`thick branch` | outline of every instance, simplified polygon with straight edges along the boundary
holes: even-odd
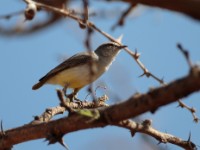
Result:
[[[163,0],[165,1],[161,0],[121,0],[131,3],[138,3],[150,6],[164,8],[164,9],[168,9],[174,11],[175,11],[186,14],[187,15],[198,20],[200,20],[200,1],[198,0]]]
[[[131,97],[126,101],[122,103],[114,105],[109,107],[109,109],[105,109],[104,113],[108,114],[109,116],[109,120],[111,120],[111,122],[116,122],[133,117],[135,117],[138,115],[148,111],[153,111],[157,109],[161,106],[163,106],[173,102],[177,101],[181,98],[183,98],[187,96],[193,92],[198,91],[200,90],[200,70],[199,66],[197,66],[192,68],[188,76],[185,77],[174,81],[170,83],[159,88],[154,89],[150,91],[146,94],[140,94],[134,95]]]
[[[159,88],[154,89],[145,94],[140,94],[134,95],[126,101],[106,108],[99,108],[100,117],[96,120],[91,121],[91,118],[81,114],[77,113],[72,114],[68,117],[63,118],[45,123],[38,124],[34,125],[27,125],[13,129],[5,131],[4,130],[5,134],[0,134],[1,136],[0,149],[7,148],[5,147],[10,147],[15,144],[21,143],[27,141],[42,138],[46,138],[50,134],[63,134],[84,129],[99,127],[103,127],[107,125],[112,124],[119,122],[128,118],[135,117],[139,115],[148,111],[154,110],[160,107],[165,105],[176,101],[181,98],[185,97],[194,92],[200,90],[200,67],[194,67],[187,76],[177,80],[169,84]]]

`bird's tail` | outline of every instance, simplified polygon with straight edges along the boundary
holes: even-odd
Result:
[[[43,82],[40,82],[36,83],[34,86],[33,84],[32,90],[36,90],[40,88],[42,86],[43,86],[44,83]]]

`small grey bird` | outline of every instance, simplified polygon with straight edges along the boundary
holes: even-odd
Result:
[[[105,72],[107,71],[117,55],[121,49],[122,49],[128,46],[123,46],[113,42],[109,42],[101,45],[94,51],[90,52],[84,52],[76,54],[68,59],[53,69],[40,79],[38,83],[37,83],[31,88],[34,90],[38,89],[45,84],[54,84],[61,85],[63,88],[64,93],[66,94],[66,89],[71,88],[75,90],[70,94],[66,96],[72,101],[75,99],[77,94],[80,89],[96,80],[98,78]]]

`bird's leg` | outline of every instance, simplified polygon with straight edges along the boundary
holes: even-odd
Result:
[[[65,84],[65,85],[62,90],[66,98],[67,96],[68,98],[67,92],[68,84]]]
[[[69,101],[73,102],[74,100],[78,101],[82,101],[77,98],[77,94],[80,89],[81,88],[75,88],[73,92],[70,94],[66,96],[71,100]]]
[[[81,88],[75,88],[73,94],[74,92],[74,100],[78,101],[82,101],[77,98],[77,94],[80,89]]]

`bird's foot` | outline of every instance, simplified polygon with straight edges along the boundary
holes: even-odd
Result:
[[[70,102],[74,102],[78,104],[80,108],[83,104],[83,103],[79,98],[78,100],[77,95],[74,95],[73,93],[68,95],[67,94],[67,98],[68,100],[69,98]]]
[[[69,100],[71,102],[75,101],[74,100],[74,94],[73,93],[71,94],[65,94],[65,95],[68,101]]]
[[[71,102],[75,102],[73,101],[80,102],[82,101],[76,97],[78,96],[73,93],[67,95],[66,93],[66,99],[67,97],[70,101]]]
[[[83,107],[83,104],[84,102],[77,98],[75,99],[75,103],[77,103],[80,109],[81,108]]]
[[[74,99],[76,102],[83,102],[81,100],[76,97],[78,96],[75,96]]]

